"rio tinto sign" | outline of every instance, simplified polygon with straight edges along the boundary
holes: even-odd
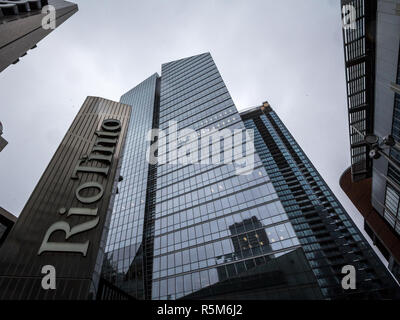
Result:
[[[97,226],[99,222],[98,207],[72,207],[68,209],[61,207],[58,212],[66,218],[52,224],[47,230],[38,252],[39,255],[45,252],[72,252],[79,253],[86,256],[89,245],[89,240],[79,243],[66,241],[71,237],[77,234],[89,231]],[[71,178],[71,179],[79,180],[79,174],[86,173],[92,173],[108,177],[116,145],[120,136],[121,128],[120,120],[112,119],[102,121],[101,130],[95,131],[96,139],[90,154],[81,158],[76,165]],[[75,198],[83,205],[95,205],[101,200],[104,195],[104,185],[96,181],[90,181],[79,184],[75,191]],[[77,215],[91,217],[92,219],[83,223],[76,225],[71,228],[70,224],[66,221],[69,217]],[[57,231],[61,231],[65,233],[65,242],[60,242],[49,241],[51,235]],[[106,166],[99,167],[89,165],[94,161],[104,163]],[[90,195],[83,195],[82,191],[94,189],[94,193]]]
[[[127,132],[131,113],[131,106],[98,97],[88,97],[75,118],[31,195],[13,228],[0,249],[0,299],[93,299],[97,293],[97,285],[101,271],[104,251],[114,198],[119,180],[123,146]],[[35,161],[33,154],[31,161]]]

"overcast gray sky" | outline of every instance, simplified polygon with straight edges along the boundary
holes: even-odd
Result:
[[[43,40],[15,65],[10,66],[0,74],[0,119],[4,126],[4,136],[10,143],[0,154],[0,205],[18,216],[87,95],[94,95],[118,101],[121,95],[155,72],[159,72],[162,63],[210,51],[239,110],[268,101],[283,121],[357,224],[363,230],[361,216],[339,187],[339,177],[350,163],[343,49],[342,44],[340,5],[339,0],[150,0],[143,1],[77,0],[80,11]]]

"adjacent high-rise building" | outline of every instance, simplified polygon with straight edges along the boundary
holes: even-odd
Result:
[[[132,115],[124,151],[121,173],[124,179],[119,183],[110,224],[102,276],[109,286],[117,287],[137,299],[201,299],[223,298],[248,299],[280,299],[391,298],[398,293],[397,285],[300,148],[271,109],[248,111],[240,116],[210,54],[206,53],[162,65],[161,78],[156,73],[122,96],[120,101],[132,106]],[[243,162],[239,157],[229,162],[229,153],[222,146],[212,149],[207,137],[214,129],[228,138],[237,130],[243,131],[247,128],[255,131],[255,149],[248,149],[248,141],[231,139],[232,146],[246,155],[245,159],[252,159],[252,165],[238,173],[237,169]],[[357,274],[357,289],[345,290],[342,285],[342,268],[346,265],[354,266]],[[193,143],[189,153],[195,152],[200,161],[173,161],[188,156],[187,142]],[[153,146],[158,146],[158,163],[148,163]],[[197,136],[207,139],[205,144],[195,142]],[[152,139],[151,129],[158,129],[157,138]],[[188,131],[181,137],[175,129]],[[200,162],[215,157],[221,161]],[[107,298],[100,291],[99,298]]]
[[[22,1],[0,1],[0,72],[10,65],[18,62],[20,57],[25,56],[30,49],[36,48],[37,43],[50,33],[54,28],[52,27],[57,27],[78,11],[78,5],[62,0],[27,0]],[[43,10],[46,6],[50,6],[49,10]]]
[[[347,298],[388,298],[395,293],[397,285],[349,216],[306,155],[269,104],[265,102],[262,106],[253,108],[241,113],[245,126],[255,132],[255,147],[267,172],[291,223],[325,297],[330,299]],[[341,281],[343,277],[342,267],[346,265],[354,266],[357,271],[357,290],[343,290]]]
[[[389,268],[399,281],[400,279],[400,90],[400,62],[399,58],[400,36],[400,1],[366,0],[341,0],[343,13],[345,13],[343,35],[345,63],[351,156],[351,167],[340,177],[340,185],[363,216],[365,229],[377,247],[388,261]]]

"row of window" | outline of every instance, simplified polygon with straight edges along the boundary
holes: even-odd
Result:
[[[171,92],[177,93],[174,90],[178,89],[187,82],[191,82],[197,78],[203,70],[211,67],[216,70],[213,60],[208,57],[203,57],[198,61],[191,64],[189,70],[181,70],[177,72],[167,72],[162,69],[161,94],[164,95]]]
[[[261,227],[250,222],[246,225],[246,229],[241,232],[239,228],[240,224],[253,217],[260,223],[267,219],[271,219],[271,223],[279,222],[283,218],[285,218],[283,208],[279,200],[274,202],[237,213],[229,212],[225,217],[221,211],[213,212],[213,214],[198,216],[191,216],[192,220],[187,220],[186,227],[180,227],[184,224],[175,220],[176,224],[167,225],[172,226],[172,230],[178,230],[164,235],[161,232],[164,223],[168,223],[167,219],[157,219],[155,228],[156,230],[154,243],[156,249],[170,246],[205,236],[217,232],[228,231],[228,235],[252,230]],[[174,215],[174,218],[183,219],[185,215],[189,216],[189,209],[180,216]],[[284,215],[281,217],[277,216]]]
[[[235,276],[252,269],[259,265],[263,265],[275,258],[290,251],[285,251],[276,254],[263,256],[234,263],[232,263],[204,270],[194,272],[174,277],[168,277],[168,279],[154,280],[152,286],[152,299],[176,299],[185,295],[187,295],[198,290]]]

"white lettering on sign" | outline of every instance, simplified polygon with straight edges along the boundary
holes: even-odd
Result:
[[[86,257],[89,245],[89,240],[82,242],[72,242],[67,240],[76,235],[94,229],[98,224],[101,218],[97,216],[98,208],[94,208],[75,207],[69,209],[66,217],[77,216],[85,216],[92,217],[92,219],[72,227],[68,222],[62,220],[54,223],[47,229],[40,247],[38,253],[40,255],[45,252],[66,252],[79,253]],[[119,120],[111,119],[103,120],[101,131],[95,131],[96,139],[94,145],[89,156],[85,156],[79,160],[70,179],[79,179],[79,174],[88,173],[93,173],[107,177],[109,173],[109,169],[121,129],[121,124]],[[80,184],[75,191],[75,198],[81,203],[85,205],[92,205],[101,200],[104,194],[104,189],[103,185],[96,181],[90,181]],[[53,233],[62,231],[64,234],[64,241],[51,241],[50,239]],[[106,165],[106,168],[97,167],[93,167],[87,164],[94,160]],[[62,215],[68,210],[65,208],[60,208],[58,213]],[[94,191],[94,194],[88,196],[85,190],[90,191]]]

